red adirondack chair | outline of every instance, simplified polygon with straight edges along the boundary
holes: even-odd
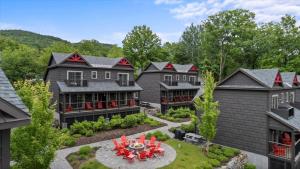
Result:
[[[153,158],[155,151],[155,147],[152,147],[152,149],[151,147],[149,151],[147,151],[147,157],[149,158]]]
[[[125,148],[124,147],[124,146],[119,144],[114,138],[113,140],[112,140],[115,146],[113,150],[117,150]]]
[[[92,110],[93,108],[91,102],[85,102],[85,109],[88,110]]]
[[[125,135],[122,135],[121,138],[122,145],[125,147],[128,147],[129,145],[129,143]]]
[[[145,144],[145,134],[142,134],[139,139],[138,142],[142,144]]]
[[[112,100],[111,103],[111,108],[116,108],[117,107],[117,103],[116,100]]]
[[[126,149],[124,149],[124,154],[123,158],[125,158],[129,161],[127,162],[133,162],[134,160],[135,155],[133,155],[133,153]]]
[[[130,99],[129,101],[128,99],[128,106],[131,107],[135,106],[135,102],[134,99]]]
[[[165,149],[161,148],[161,142],[159,142],[155,148],[155,153],[157,153],[162,156],[163,156],[165,151],[163,150]]]
[[[117,156],[121,156],[125,154],[125,148],[121,148],[117,150],[116,154]]]
[[[280,146],[276,144],[273,144],[272,146],[274,155],[277,156],[285,156],[286,154],[286,150],[284,146]]]
[[[97,109],[103,109],[103,103],[100,101],[98,101],[97,104]]]
[[[71,104],[69,104],[66,109],[65,111],[67,112],[71,112],[72,111],[72,107]]]
[[[156,145],[155,146],[156,137],[155,136],[151,136],[150,141],[147,145],[147,147],[155,147]]]
[[[285,132],[284,135],[284,137],[282,139],[283,144],[291,145],[292,143],[292,142],[291,138],[289,134]]]
[[[142,151],[140,152],[139,152],[137,157],[138,157],[139,160],[144,161],[147,159],[147,152],[146,151]]]

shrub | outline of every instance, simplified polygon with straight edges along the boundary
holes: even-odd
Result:
[[[75,138],[79,138],[83,135],[79,134],[78,134],[71,135]]]
[[[250,163],[247,163],[244,165],[244,169],[256,169],[256,166],[255,165]]]
[[[209,152],[211,152],[218,155],[223,155],[223,152],[221,148],[217,146],[213,146],[209,148]]]
[[[146,138],[149,139],[152,137],[150,136],[154,136],[158,139],[157,140],[161,141],[165,141],[169,139],[170,137],[166,134],[165,134],[160,131],[155,131],[151,133],[148,133],[146,136]]]
[[[97,121],[93,123],[93,127],[94,131],[100,131],[106,129],[105,124],[106,123],[104,117],[102,116],[100,116]]]
[[[146,114],[141,112],[142,113],[135,114],[137,122],[137,124],[143,124],[146,118],[147,118]]]
[[[93,130],[87,130],[85,134],[85,136],[90,137],[94,135],[94,134]]]
[[[161,123],[160,122],[155,120],[151,118],[149,118],[147,117],[144,121],[145,124],[149,124],[150,126],[155,127],[161,125]]]
[[[117,128],[121,127],[121,126],[123,122],[123,120],[120,115],[116,115],[112,116],[112,119],[110,121],[110,127],[113,128]]]
[[[131,115],[127,115],[124,119],[123,123],[121,125],[122,128],[129,128],[135,126],[137,123],[137,119],[135,115],[133,114]]]
[[[225,147],[223,149],[223,154],[227,157],[233,157],[235,154],[235,150],[231,148]]]
[[[103,168],[101,164],[95,160],[90,160],[92,161],[88,161],[81,165],[80,169],[102,169]]]
[[[206,161],[204,161],[203,166],[202,164],[201,169],[213,169],[212,165],[208,162]],[[199,169],[200,169],[200,168],[199,167]]]
[[[81,122],[77,122],[77,120],[70,128],[70,132],[73,136],[73,134],[77,134],[86,135],[86,132],[88,132],[88,130],[93,130],[93,123],[91,122],[85,121]]]
[[[217,167],[221,165],[220,161],[219,161],[216,159],[209,159],[209,163],[214,167]]]
[[[60,145],[66,146],[70,147],[68,146],[74,146],[76,143],[76,139],[71,136],[68,134],[62,133],[59,138]]]
[[[175,132],[177,129],[177,127],[172,127],[168,129],[169,132],[174,133],[175,133]]]
[[[77,160],[78,159],[76,155],[74,154],[72,154],[67,157],[67,158],[69,162],[72,162]]]
[[[194,133],[195,131],[195,126],[192,122],[191,124],[182,124],[180,127],[181,129],[187,133]]]
[[[89,146],[84,146],[80,148],[79,151],[79,155],[83,155],[87,156],[91,153],[93,149]]]

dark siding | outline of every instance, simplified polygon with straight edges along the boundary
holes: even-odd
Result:
[[[159,85],[160,79],[160,73],[143,73],[143,75],[141,75],[137,82],[143,89],[143,90],[140,95],[141,101],[149,102],[154,103],[160,103],[160,83]]]
[[[215,90],[215,99],[219,101],[220,107],[221,112],[218,121],[218,128],[216,137],[215,142],[221,144],[238,148],[244,150],[264,155],[266,155],[267,151],[267,117],[266,113],[268,100],[268,93],[263,91],[252,91],[230,90]]]
[[[269,127],[272,129],[283,131],[291,131],[291,128],[290,128],[286,126],[274,119],[270,117],[269,117],[268,121],[269,119]]]
[[[295,92],[296,90],[295,96],[295,100],[296,102],[300,102],[300,89],[296,89]]]
[[[0,134],[2,139],[0,143],[2,143],[1,148],[2,148],[0,154],[1,152],[2,161],[0,161],[0,169],[9,169],[10,167],[9,168],[10,162],[10,129],[5,129],[7,130],[0,130]]]
[[[254,86],[261,86],[260,84],[255,81],[244,74],[240,72],[238,72],[238,73],[225,81],[222,85],[239,85]]]

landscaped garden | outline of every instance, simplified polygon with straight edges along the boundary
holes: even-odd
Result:
[[[72,125],[71,125],[70,129],[62,129],[60,133],[61,135],[60,137],[62,148],[67,147],[82,145],[91,143],[115,138],[119,137],[124,134],[126,135],[130,135],[154,129],[160,127],[166,125],[151,118],[147,117],[147,115],[143,113],[134,114],[128,115],[122,119],[120,115],[113,116],[111,120],[107,121],[102,116],[96,121],[90,121],[76,122]]]
[[[191,116],[195,114],[195,111],[188,109],[190,108],[185,108],[181,107],[181,108],[174,109],[172,108],[167,111],[167,113],[163,114],[159,112],[154,114],[153,115],[162,119],[167,120],[173,122],[185,122],[190,120]]]

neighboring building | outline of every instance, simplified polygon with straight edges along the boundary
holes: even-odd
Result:
[[[103,116],[106,118],[110,118],[116,114],[120,114],[123,116],[134,113],[138,113],[140,109],[138,102],[139,92],[143,89],[134,82],[134,67],[128,62],[126,58],[113,58],[90,56],[86,56],[75,53],[65,54],[67,53],[52,53],[44,79],[46,81],[50,81],[50,89],[53,94],[53,100],[56,101],[57,105],[56,109],[59,115],[60,123],[63,128],[69,125],[76,121],[81,121],[85,120],[92,121],[97,120],[99,116]]]
[[[17,95],[9,81],[2,70],[1,68],[0,71],[0,169],[9,169],[10,167],[10,134],[11,128],[13,128],[25,125],[30,123],[30,118],[28,112],[28,110],[21,100]]]
[[[137,83],[144,89],[141,93],[141,101],[143,101],[157,104],[161,106],[161,112],[166,112],[169,108],[174,107],[192,107],[192,101],[197,92],[200,88],[201,84],[198,80],[198,71],[197,67],[191,64],[186,65],[172,64],[168,62],[151,62],[146,68],[143,72],[141,72],[137,79]]]
[[[259,168],[280,169],[291,169],[300,168],[300,102],[295,102],[299,99],[295,93],[299,88],[299,81],[296,77],[296,73],[281,73],[276,69],[239,69],[231,75],[218,84],[215,91],[215,98],[219,103],[221,113],[218,120],[217,134],[214,141],[220,144],[238,148],[250,152],[265,156],[266,161],[265,165],[256,166]],[[256,158],[256,161],[261,159]]]

